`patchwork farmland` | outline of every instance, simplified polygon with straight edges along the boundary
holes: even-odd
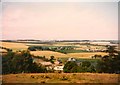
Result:
[[[4,74],[2,77],[3,84],[4,83],[22,83],[20,82],[29,83],[118,83],[118,74],[101,73],[97,73],[97,70],[93,68],[97,67],[96,66],[98,61],[104,57],[109,55],[110,54],[106,52],[106,48],[107,49],[105,45],[97,45],[82,43],[83,44],[79,43],[64,42],[44,43],[22,42],[1,42],[0,49],[1,53],[5,53],[3,54],[6,55],[8,51],[8,49],[13,49],[11,50],[17,54],[14,54],[19,56],[17,57],[21,56],[19,54],[23,53],[27,51],[31,53],[29,54],[32,55],[32,58],[34,62],[41,66],[46,68],[47,70],[47,72],[39,73],[40,69],[38,72],[34,73],[27,73],[23,71],[20,72],[20,74],[18,70],[18,74],[14,74],[14,72],[10,74]],[[59,69],[60,66],[64,67],[67,62],[69,62],[70,61],[75,61],[77,62],[76,66],[78,66],[77,69],[79,66],[79,69],[83,69],[84,70],[78,70],[79,72],[74,71],[69,73],[69,72],[67,73],[63,72],[63,68],[62,69]],[[91,62],[90,67],[87,67],[87,71],[85,66],[84,69],[83,66],[83,62],[87,62],[87,64],[88,66]],[[59,67],[55,70],[54,69],[55,67]],[[100,56],[98,57],[93,57],[95,56]],[[22,55],[21,57],[23,58]],[[26,61],[25,59],[24,61]],[[42,70],[44,70],[43,68]],[[14,59],[13,60],[14,62]],[[76,68],[75,69],[76,71]]]
[[[61,47],[66,46],[70,46],[74,47],[73,46],[75,47],[74,50],[66,50],[64,51],[69,53],[65,54],[60,52],[56,52],[47,50],[40,51],[42,50],[36,51],[30,51],[30,53],[36,56],[46,56],[47,58],[51,56],[55,56],[57,58],[65,58],[63,57],[67,58],[69,57],[80,58],[91,58],[91,56],[93,56],[97,54],[97,55],[101,55],[103,56],[108,54],[104,52],[96,52],[84,51],[87,49],[94,49],[96,48],[102,50],[100,49],[105,49],[105,46],[99,46],[85,45],[81,45],[75,44],[69,45],[72,43],[66,42],[68,43],[62,42],[56,43],[51,45],[49,44],[33,44],[27,43],[9,42],[2,42],[2,44],[0,46],[12,49],[14,51],[26,50],[31,46],[43,46],[52,47],[56,46],[54,47],[58,46]],[[4,49],[3,51],[5,51]]]

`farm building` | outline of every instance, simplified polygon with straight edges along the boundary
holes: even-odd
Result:
[[[52,63],[50,62],[39,62],[44,66],[52,66]]]
[[[63,71],[64,65],[60,65],[62,66],[55,66],[54,69],[56,71]]]
[[[73,57],[68,58],[67,62],[68,61],[76,61],[76,59],[72,58]]]

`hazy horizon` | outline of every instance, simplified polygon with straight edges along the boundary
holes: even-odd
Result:
[[[64,2],[58,2],[60,3],[54,2],[41,2],[37,3],[21,2],[4,2],[2,5],[2,39],[8,40],[27,39],[46,40],[118,40],[118,3],[116,2],[70,2],[72,3]]]

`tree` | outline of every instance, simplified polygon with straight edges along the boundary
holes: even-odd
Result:
[[[78,72],[79,67],[75,61],[68,61],[65,65],[63,69],[64,72],[67,73],[71,73]]]
[[[91,65],[92,64],[88,61],[83,61],[82,63],[82,67],[90,67]]]
[[[36,51],[36,48],[34,46],[30,46],[29,48],[28,46],[28,50],[32,51]]]
[[[15,54],[15,53],[10,51],[6,54],[8,55],[2,55],[2,73],[7,73],[11,72],[11,71],[12,67],[11,69],[12,64],[11,66],[11,61],[13,57]]]
[[[55,60],[54,56],[50,56],[50,62],[54,64],[54,60]]]
[[[115,50],[115,46],[107,46],[107,51],[109,54],[109,56],[114,56],[115,54],[114,53],[118,52]]]
[[[88,61],[83,61],[81,65],[80,63],[80,72],[90,72],[92,70],[90,69],[91,63]]]
[[[88,69],[89,72],[95,73],[96,71],[96,70],[95,66],[91,65]]]

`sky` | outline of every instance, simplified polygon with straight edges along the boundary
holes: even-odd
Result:
[[[2,39],[16,40],[17,39],[30,39],[49,40],[97,40],[117,40],[118,38],[118,3],[116,2],[6,2],[2,3]]]

